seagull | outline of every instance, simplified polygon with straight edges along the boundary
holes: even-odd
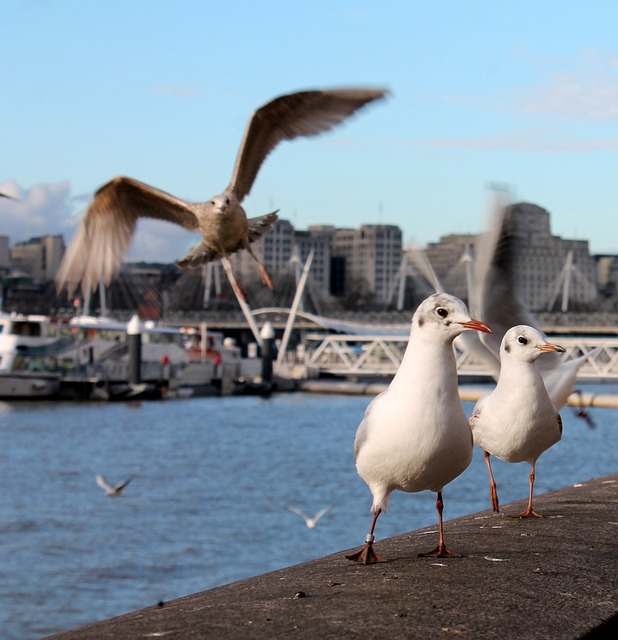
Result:
[[[241,204],[250,191],[262,163],[280,142],[297,138],[315,136],[334,128],[367,104],[385,97],[388,92],[384,89],[350,88],[304,91],[280,96],[256,110],[249,119],[237,156],[231,180],[226,190],[204,202],[190,203],[130,177],[117,176],[98,190],[68,248],[57,273],[56,282],[59,291],[66,285],[70,297],[80,284],[83,295],[102,281],[106,286],[119,270],[139,218],[148,217],[165,220],[202,234],[201,242],[176,264],[181,268],[194,267],[220,259],[237,296],[246,302],[246,297],[234,274],[229,256],[239,250],[247,250],[257,263],[263,284],[273,289],[272,281],[265,267],[251,248],[251,244],[272,228],[277,219],[277,211],[249,219]]]
[[[543,354],[564,352],[563,347],[546,341],[541,332],[527,325],[518,325],[508,330],[501,343],[501,371],[496,387],[491,393],[478,399],[470,419],[474,442],[483,449],[490,480],[490,498],[494,512],[499,512],[499,501],[490,462],[490,454],[505,461],[515,463],[525,461],[531,465],[529,480],[529,499],[527,508],[517,516],[522,517],[542,517],[532,509],[536,461],[542,453],[561,440],[562,420],[544,384],[543,379],[535,363]]]
[[[443,531],[443,487],[467,469],[472,457],[473,443],[469,425],[458,392],[456,363],[453,346],[454,337],[469,329],[488,333],[492,330],[483,322],[472,319],[465,304],[454,296],[444,293],[436,293],[424,300],[417,309],[412,319],[410,338],[400,366],[389,387],[371,402],[357,430],[354,443],[356,469],[371,491],[373,498],[371,527],[362,550],[346,557],[351,560],[366,564],[386,561],[372,549],[376,522],[381,512],[387,509],[389,496],[396,489],[407,492],[436,491],[439,522],[439,544],[434,550],[420,556],[459,557],[445,547]]]
[[[317,512],[313,517],[310,517],[297,507],[293,506],[286,507],[291,511],[301,516],[305,521],[307,528],[315,528],[320,518],[328,512],[331,511],[332,507],[326,507]]]
[[[124,481],[114,485],[110,485],[101,474],[97,474],[95,479],[97,484],[105,491],[106,496],[112,497],[116,497],[120,496],[122,491],[129,483],[133,479],[130,477]]]
[[[477,241],[474,274],[474,287],[469,300],[471,312],[486,321],[492,328],[493,334],[466,334],[459,337],[456,344],[489,366],[494,379],[498,380],[500,369],[500,345],[505,334],[513,325],[529,325],[542,333],[538,322],[516,294],[517,285],[514,264],[518,241],[511,214],[512,209],[503,203],[501,194],[496,194],[496,202],[488,230]],[[549,354],[539,361],[538,367],[549,395],[557,410],[565,405],[573,390],[579,369],[600,347],[579,357],[563,362],[560,353]]]

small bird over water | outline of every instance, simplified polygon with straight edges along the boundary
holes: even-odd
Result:
[[[114,485],[110,485],[101,474],[97,474],[95,479],[98,486],[102,488],[105,492],[106,496],[112,497],[116,497],[120,496],[123,490],[129,483],[132,479],[132,476],[121,482]]]
[[[443,531],[443,487],[462,473],[471,462],[473,445],[471,432],[458,392],[456,363],[453,346],[455,337],[468,330],[491,332],[484,322],[472,319],[464,303],[456,297],[438,292],[421,303],[413,316],[409,341],[400,366],[387,390],[377,396],[368,407],[356,433],[354,446],[357,471],[368,486],[373,496],[373,519],[363,550],[345,557],[366,564],[386,561],[373,550],[374,530],[379,514],[387,509],[389,496],[393,490],[416,492],[427,490],[436,492],[439,523],[439,544],[433,551],[421,555],[439,557],[458,556],[445,547]]]
[[[332,507],[325,507],[319,511],[312,517],[309,516],[300,509],[294,506],[288,506],[287,508],[291,511],[301,516],[305,521],[307,528],[315,528],[317,524],[321,517],[327,513],[332,510]]]
[[[107,285],[119,270],[139,218],[147,217],[165,220],[202,234],[202,241],[177,263],[181,267],[196,267],[220,258],[235,291],[242,300],[246,297],[235,277],[229,255],[244,249],[252,255],[258,265],[263,283],[272,289],[272,281],[265,267],[252,250],[251,243],[270,230],[277,219],[277,211],[249,220],[241,204],[250,191],[261,165],[268,155],[281,141],[318,135],[331,129],[371,102],[385,97],[388,91],[381,89],[350,88],[298,92],[278,97],[255,111],[249,119],[237,156],[231,180],[224,192],[204,202],[191,203],[129,177],[116,177],[98,190],[60,265],[56,281],[59,291],[65,284],[70,296],[80,284],[84,294],[102,281]]]
[[[532,508],[536,461],[540,455],[561,439],[562,423],[560,416],[549,395],[535,361],[544,354],[565,352],[561,346],[547,342],[539,331],[527,325],[517,325],[507,331],[501,343],[500,354],[501,369],[496,388],[489,394],[479,399],[470,418],[470,422],[475,443],[483,449],[490,477],[490,495],[492,507],[495,512],[500,511],[496,486],[490,463],[490,454],[511,463],[526,461],[531,465],[529,480],[529,499],[527,508],[517,516],[522,517],[540,517]]]

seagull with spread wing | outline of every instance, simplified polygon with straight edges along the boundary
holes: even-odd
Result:
[[[119,270],[139,218],[147,217],[165,220],[202,234],[202,241],[177,263],[181,267],[195,267],[220,258],[236,294],[242,299],[247,299],[234,274],[229,256],[240,250],[247,250],[257,262],[263,283],[272,289],[272,281],[265,267],[252,250],[251,243],[270,230],[277,219],[277,211],[249,220],[241,204],[250,191],[261,165],[270,152],[282,141],[318,135],[335,127],[366,105],[387,95],[387,91],[382,89],[349,88],[298,92],[278,97],[255,111],[250,118],[238,153],[231,180],[224,192],[204,202],[191,203],[129,177],[116,177],[98,190],[60,265],[56,281],[59,290],[66,286],[70,296],[80,285],[83,293],[97,286],[101,280],[107,285]]]
[[[307,527],[310,528],[315,528],[317,524],[321,517],[333,509],[329,506],[323,508],[319,511],[312,517],[309,516],[304,512],[300,509],[294,506],[288,506],[287,508],[291,511],[297,514],[303,518]]]
[[[114,485],[109,484],[101,474],[97,474],[95,479],[98,486],[104,490],[106,496],[111,497],[116,497],[120,496],[124,488],[128,485],[132,478],[131,476],[127,479]]]

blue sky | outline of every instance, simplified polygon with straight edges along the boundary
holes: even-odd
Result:
[[[276,1],[151,1],[4,0],[0,5],[0,67],[2,76],[0,190],[20,197],[19,203],[0,199],[0,234],[11,236],[11,243],[48,233],[63,233],[68,241],[94,190],[116,175],[128,175],[189,200],[205,200],[226,188],[249,113],[277,95],[312,88],[356,85],[387,87],[392,96],[327,135],[280,144],[265,162],[244,205],[250,217],[275,209],[298,228],[327,223],[342,227],[382,222],[401,226],[406,243],[425,244],[449,233],[482,232],[489,207],[491,184],[506,185],[513,201],[530,201],[550,210],[553,234],[590,240],[590,251],[618,253],[616,156],[618,148],[618,7],[613,0],[586,2],[420,1],[316,0],[312,2]],[[174,261],[198,241],[196,236],[166,223],[140,223],[129,258]]]

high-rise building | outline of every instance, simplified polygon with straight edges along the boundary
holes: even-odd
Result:
[[[507,208],[505,220],[512,241],[513,267],[516,274],[516,293],[526,307],[532,311],[557,310],[564,308],[586,308],[594,303],[597,296],[595,259],[589,253],[588,241],[565,239],[551,234],[549,211],[531,203],[516,203]],[[467,269],[466,259],[471,259],[473,266],[476,250],[477,236],[466,234],[451,234],[441,238],[438,243],[430,243],[427,247],[427,255],[438,277],[446,290],[463,299],[468,300]]]
[[[35,237],[27,241],[16,243],[10,250],[10,258],[12,265],[21,269],[36,281],[53,280],[59,267],[65,248],[62,235]]]

